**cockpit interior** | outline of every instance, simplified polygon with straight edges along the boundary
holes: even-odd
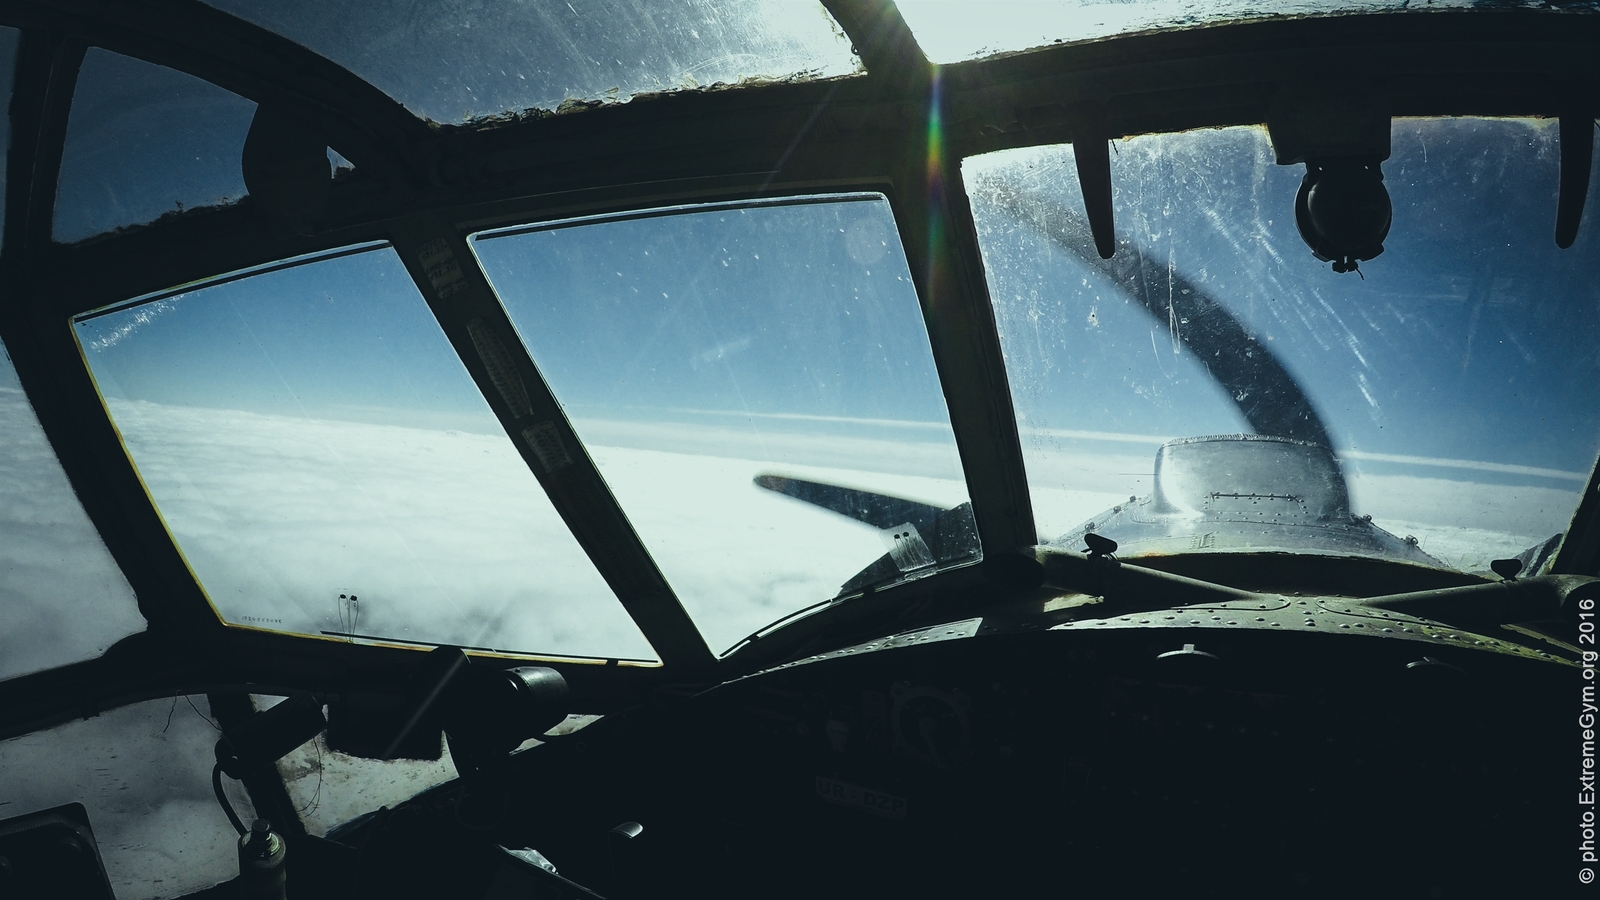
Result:
[[[1587,895],[1595,873],[1595,610],[1600,578],[1600,188],[1600,4],[1592,0],[383,0],[0,0],[0,587],[0,900],[309,900],[313,898],[1550,897]]]

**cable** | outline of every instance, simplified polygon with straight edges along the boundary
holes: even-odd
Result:
[[[213,768],[212,781],[215,793],[218,800],[232,825],[240,835],[244,835],[247,831],[225,794],[222,785],[222,765],[218,762]]]

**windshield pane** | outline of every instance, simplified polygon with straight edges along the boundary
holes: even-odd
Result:
[[[98,657],[117,641],[146,629],[133,592],[82,507],[19,382],[8,352],[0,343],[0,679]]]
[[[1059,44],[1098,39],[1136,32],[1276,18],[1296,18],[1370,12],[1411,12],[1482,7],[1553,7],[1572,12],[1595,12],[1600,6],[1592,0],[1554,4],[1509,4],[1500,0],[1429,0],[1425,4],[1404,0],[983,0],[897,0],[896,4],[922,49],[934,63],[950,63]]]
[[[1075,544],[1084,530],[1099,530],[1137,554],[1232,549],[1280,549],[1361,553],[1480,571],[1566,530],[1600,446],[1600,409],[1593,389],[1600,375],[1600,243],[1589,227],[1569,251],[1553,245],[1558,137],[1553,122],[1525,120],[1434,119],[1395,121],[1392,157],[1383,167],[1395,214],[1384,254],[1360,266],[1363,275],[1337,274],[1313,258],[1296,231],[1292,206],[1304,167],[1276,165],[1264,129],[1247,127],[1145,136],[1119,142],[1112,160],[1118,245],[1114,260],[1101,262],[1088,232],[1070,146],[991,153],[963,162],[1009,373],[1041,536]],[[1167,441],[1244,432],[1277,434],[1276,440]]]
[[[195,208],[234,202],[246,194],[240,162],[244,142],[254,115],[255,103],[193,76],[97,48],[90,48],[83,61],[73,98],[63,152],[53,230],[55,241],[70,242]]]
[[[208,4],[280,34],[332,60],[378,88],[421,117],[447,125],[534,110],[582,109],[585,104],[623,102],[639,94],[759,81],[839,77],[860,71],[849,41],[815,0],[576,0],[569,2],[520,2],[513,0],[403,0],[383,4],[354,0],[205,0]]]
[[[515,324],[635,528],[713,649],[727,647],[775,619],[845,591],[933,571],[937,563],[975,559],[977,550],[963,476],[915,294],[888,204],[879,194],[786,203],[667,211],[480,235],[473,244]]]
[[[392,249],[382,247],[276,268],[79,317],[75,329],[94,378],[145,485],[187,561],[219,613],[231,624],[352,640],[455,644],[480,649],[652,660],[653,652],[572,536],[471,380]]]
[[[180,897],[238,876],[237,837],[214,795],[210,779],[218,730],[204,695],[140,702],[0,743],[0,771],[5,774],[0,816],[7,818],[70,803],[83,803],[114,893],[119,900]],[[255,814],[240,783],[225,777],[222,784],[236,811],[249,823]]]

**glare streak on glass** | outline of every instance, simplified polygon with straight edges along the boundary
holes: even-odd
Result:
[[[1452,567],[1485,572],[1489,560],[1514,555],[1566,530],[1600,446],[1600,339],[1600,243],[1590,228],[1565,252],[1552,241],[1557,175],[1557,128],[1550,120],[1396,119],[1385,177],[1396,211],[1384,254],[1361,265],[1363,276],[1337,274],[1314,259],[1296,231],[1292,206],[1304,166],[1277,166],[1263,129],[1246,127],[1138,137],[1120,142],[1112,163],[1118,237],[1117,258],[1099,262],[1085,221],[1070,145],[1006,151],[963,160],[1004,353],[1041,537],[1071,534],[1133,498],[1148,498],[1156,449],[1172,438],[1250,431],[1244,411],[1291,400],[1296,383],[1325,426],[1348,482],[1354,511]],[[1290,376],[1265,398],[1248,384],[1223,388],[1211,370],[1232,355],[1270,353]]]
[[[276,32],[328,58],[377,87],[419,116],[443,124],[593,103],[626,101],[635,95],[765,80],[831,78],[860,71],[849,41],[820,4],[811,0],[574,0],[567,2],[524,2],[520,0],[408,0],[380,4],[357,0],[205,0],[209,5]]]
[[[80,504],[20,384],[8,354],[0,344],[0,678],[8,678],[97,657],[118,640],[146,629],[133,592]]]
[[[1092,40],[1136,32],[1222,24],[1228,22],[1376,12],[1419,12],[1480,7],[1543,6],[1539,4],[1508,4],[1500,0],[1429,0],[1423,4],[1408,0],[983,0],[897,0],[896,5],[930,61],[944,64],[1072,42]],[[1582,0],[1559,7],[1565,12],[1596,12],[1600,3]]]
[[[89,49],[80,70],[68,122],[56,201],[53,235],[56,241],[71,242],[200,207],[221,205],[238,200],[247,194],[239,162],[256,104],[193,76],[97,48]]]
[[[784,615],[834,596],[845,582],[881,558],[888,581],[901,577],[890,556],[894,520],[874,525],[755,483],[757,476],[808,481],[898,497],[946,511],[967,501],[965,483],[917,300],[888,205],[878,194],[815,202],[683,210],[477,236],[473,245],[513,322],[639,535],[714,650],[722,649]]]
[[[653,659],[653,652],[569,532],[457,358],[393,250],[381,247],[270,270],[79,318],[74,327],[99,389],[144,483],[196,577],[223,618],[232,624],[347,639],[380,639],[580,656]]]
[[[238,876],[237,836],[215,797],[210,780],[218,732],[205,695],[154,700],[101,712],[96,716],[0,742],[0,817],[7,818],[74,802],[83,803],[115,895],[121,900],[180,897]],[[255,816],[247,796],[236,780],[222,779],[235,810],[249,823]]]

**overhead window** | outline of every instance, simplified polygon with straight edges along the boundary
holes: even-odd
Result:
[[[1041,537],[1074,544],[1090,529],[1124,542],[1123,555],[1240,549],[1372,554],[1483,572],[1490,560],[1526,554],[1529,563],[1545,559],[1572,517],[1599,450],[1600,241],[1590,228],[1566,251],[1555,247],[1558,129],[1550,120],[1396,119],[1384,172],[1395,213],[1382,255],[1361,264],[1361,275],[1336,273],[1313,257],[1295,228],[1294,199],[1305,168],[1277,165],[1264,128],[1244,127],[1141,136],[1118,142],[1112,161],[1117,244],[1114,258],[1101,260],[1089,232],[1070,145],[1003,151],[963,160],[963,171],[978,228]],[[1350,543],[1364,530],[1376,543]]]
[[[78,316],[74,328],[96,383],[145,486],[198,580],[221,616],[230,624],[352,641],[455,645],[520,653],[653,660],[654,653],[576,542],[482,398],[392,249],[385,246],[338,252]]]
[[[951,63],[1043,47],[1161,29],[1183,29],[1243,21],[1379,12],[1412,12],[1481,7],[1506,8],[1501,0],[1430,0],[1424,4],[1403,0],[1140,0],[986,0],[981,4],[964,0],[897,0],[897,7],[932,62]],[[1594,12],[1592,3],[1544,4],[1574,12]]]
[[[53,236],[56,241],[71,242],[197,208],[236,202],[246,194],[240,159],[256,104],[194,76],[97,48],[89,48],[80,70],[69,117],[57,191]]]
[[[0,742],[0,765],[5,787],[0,819],[73,803],[84,805],[115,896],[122,900],[180,897],[238,876],[237,836],[215,797],[210,781],[215,740],[220,736],[204,695],[142,702]],[[240,783],[224,778],[224,788],[237,812],[249,823],[255,816]]]
[[[85,513],[19,383],[9,355],[0,344],[0,679],[98,657],[116,641],[146,629],[133,592]]]
[[[479,234],[472,242],[513,322],[644,543],[713,649],[724,648],[780,617],[844,592],[879,586],[977,557],[963,475],[919,306],[888,203],[881,195],[847,195],[784,202],[665,210]]]
[[[443,124],[625,101],[636,95],[778,80],[810,80],[855,74],[860,69],[849,42],[820,3],[809,0],[597,0],[539,3],[510,0],[411,0],[382,4],[345,0],[205,0],[210,5],[278,33],[335,62],[377,87],[418,116]]]

